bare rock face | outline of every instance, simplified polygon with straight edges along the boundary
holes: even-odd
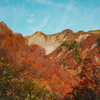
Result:
[[[84,32],[81,33],[83,34],[78,34],[76,37],[75,34],[72,30],[68,29],[66,29],[64,30],[60,33],[55,34],[51,35],[46,35],[43,33],[39,31],[38,31],[32,35],[30,36],[28,36],[24,37],[28,39],[28,45],[36,44],[42,47],[46,50],[46,54],[48,55],[49,54],[59,47],[64,41],[71,41],[75,40],[73,41],[77,40],[75,41],[80,42],[85,39],[90,35]]]
[[[28,39],[28,45],[36,44],[42,47],[46,50],[46,54],[48,55],[49,54],[59,47],[64,41],[71,41],[76,40],[77,42],[81,42],[82,40],[87,38],[87,37],[90,35],[83,32],[83,34],[78,34],[78,36],[75,36],[75,34],[72,30],[68,29],[63,30],[61,33],[59,33],[51,35],[46,35],[43,33],[39,31],[38,31],[32,35],[31,36],[27,36],[24,38]]]
[[[85,39],[89,36],[91,35],[89,34],[83,34],[79,35],[79,36],[76,40],[77,42],[81,42],[81,40]]]
[[[83,41],[85,40],[90,36],[94,35],[94,34],[98,35],[100,31],[100,30],[94,31],[87,31],[89,32],[80,31],[76,33],[75,33],[71,30],[69,29],[67,29],[65,30],[60,33],[55,34],[51,35],[46,35],[43,33],[39,31],[38,31],[32,35],[30,36],[28,36],[24,37],[28,39],[28,45],[31,45],[36,44],[42,47],[46,50],[46,53],[47,55],[54,51],[60,46],[61,46],[61,44],[65,41],[67,41],[68,44],[70,44],[75,41],[79,44]]]
[[[63,42],[68,38],[68,34],[73,32],[70,30],[64,30],[63,32],[51,35],[46,35],[43,33],[39,31],[38,31],[31,36],[27,36],[26,38],[28,39],[28,43],[29,45],[36,44],[37,44],[42,47],[45,48],[46,52],[46,54],[48,54],[52,52],[53,51],[63,43],[61,42]]]

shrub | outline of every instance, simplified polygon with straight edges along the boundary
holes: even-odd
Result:
[[[68,47],[68,46],[67,42],[64,42],[60,45],[63,46]]]
[[[55,92],[51,92],[45,88],[47,87],[45,86],[41,86],[41,85],[38,81],[34,81],[34,79],[32,80],[28,80],[24,78],[20,77],[20,75],[16,75],[14,71],[9,68],[12,67],[8,64],[4,62],[4,58],[0,58],[0,100],[58,100],[58,94],[54,93]]]
[[[100,38],[98,38],[98,45],[100,48]]]
[[[100,38],[97,39],[98,44],[97,47],[99,51],[98,53],[100,54]]]
[[[60,49],[57,49],[57,53],[61,52],[62,50],[62,48],[58,48]]]
[[[93,57],[95,57],[95,54],[93,54]]]
[[[64,98],[64,100],[100,100],[100,99],[96,94],[94,90],[88,87],[84,86],[85,87],[79,90],[75,88],[73,89],[74,90],[67,94],[70,94],[72,96],[69,98]],[[72,98],[71,99],[71,97],[72,97]]]
[[[74,49],[76,47],[77,47],[76,41],[75,41],[70,45],[69,46],[69,50]]]
[[[77,61],[78,64],[82,64],[81,60],[79,58]]]
[[[80,58],[80,55],[78,50],[76,46],[75,51],[75,56],[78,58]]]

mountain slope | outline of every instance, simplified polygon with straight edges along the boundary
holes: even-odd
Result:
[[[76,33],[75,34],[72,30],[68,29],[67,29],[65,30],[60,33],[55,34],[51,35],[46,35],[43,33],[39,31],[38,31],[32,35],[31,36],[27,36],[24,38],[28,39],[28,45],[36,44],[44,48],[45,48],[46,52],[47,55],[54,51],[55,49],[61,45],[64,41],[68,41],[69,44],[71,41],[75,41],[79,43],[80,42],[83,40],[85,40],[88,36],[93,35],[99,35],[100,33],[100,31],[99,30],[95,31],[90,31],[86,32],[80,31]]]
[[[38,45],[43,47],[44,49],[45,47],[46,53],[47,54],[48,54],[55,50],[56,48],[60,46],[62,42],[63,42],[69,37],[67,35],[70,31],[71,35],[73,32],[70,30],[66,30],[66,32],[59,33],[51,35],[46,35],[43,33],[38,31],[31,36],[26,36],[26,37],[28,40],[28,44],[30,45],[34,44],[38,44]]]
[[[68,73],[74,77],[77,74],[82,70],[81,67],[83,64],[85,58],[90,58],[99,69],[100,67],[100,56],[98,44],[98,40],[100,35],[100,30],[90,31],[86,32],[82,31],[75,33],[69,29],[67,29],[59,33],[52,35],[45,35],[45,34],[41,32],[37,32],[28,38],[28,45],[37,44],[43,47],[46,51],[46,53],[49,57],[51,59],[55,61]],[[75,70],[76,69],[78,70]]]
[[[25,99],[27,95],[25,93],[30,94],[30,98],[32,98],[36,99],[34,92],[36,92],[37,96],[38,97],[40,96],[41,90],[39,89],[37,94],[37,90],[35,86],[29,83],[33,82],[31,83],[39,81],[41,87],[45,85],[45,89],[49,90],[51,93],[57,93],[58,97],[61,98],[68,97],[72,97],[71,100],[74,100],[70,93],[68,92],[73,92],[76,90],[81,94],[81,98],[84,98],[84,94],[82,90],[85,86],[86,87],[92,90],[89,92],[84,92],[90,94],[88,97],[91,98],[91,93],[96,93],[97,97],[98,96],[100,84],[100,35],[99,37],[100,32],[99,30],[95,31],[90,31],[86,32],[80,31],[76,33],[75,33],[68,29],[65,30],[60,33],[52,35],[45,35],[45,34],[41,32],[37,32],[31,36],[26,36],[26,40],[19,32],[14,34],[12,30],[8,28],[6,24],[3,22],[0,23],[0,74],[0,79],[4,81],[0,82],[1,89],[3,85],[5,91],[8,93],[4,93],[2,89],[1,92],[3,97],[8,96],[12,97],[12,93],[14,97],[14,98],[22,96],[24,94],[25,94]],[[5,84],[7,88],[9,82],[13,85],[6,90],[5,86]],[[12,76],[7,78],[7,81],[5,81],[7,74]],[[14,72],[14,76],[10,73],[10,72]],[[27,88],[22,88],[24,84]],[[9,66],[9,70],[6,69],[7,66]],[[22,89],[21,95],[20,95],[19,91],[21,91]],[[77,97],[77,93],[75,92],[74,96],[76,95]],[[47,50],[45,55],[45,49]],[[56,99],[51,99],[54,100],[58,100]],[[14,87],[16,86],[17,88]],[[7,92],[10,91],[9,93]],[[43,98],[45,97],[40,97]]]

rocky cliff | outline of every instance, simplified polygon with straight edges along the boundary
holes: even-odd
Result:
[[[90,31],[86,32],[80,31],[76,33],[75,33],[71,30],[69,29],[67,29],[59,33],[51,35],[46,35],[43,33],[39,31],[38,31],[32,35],[30,36],[28,36],[24,37],[28,39],[28,45],[36,44],[44,48],[45,48],[46,52],[47,55],[54,51],[55,49],[61,45],[64,41],[68,41],[69,44],[71,41],[75,41],[80,42],[88,37],[88,36],[96,34],[99,35],[100,33],[97,31]]]
[[[65,30],[67,31],[63,31],[62,33],[59,33],[51,35],[46,35],[43,33],[39,31],[38,31],[31,36],[26,36],[26,37],[28,40],[28,44],[30,45],[34,44],[38,44],[38,45],[43,47],[44,49],[45,47],[46,53],[47,54],[48,54],[52,52],[53,51],[63,43],[61,42],[64,42],[68,37],[69,32],[71,34],[72,34],[74,33],[70,30]]]
[[[39,31],[30,36],[26,36],[25,39],[20,33],[14,34],[12,30],[8,28],[6,24],[2,21],[0,24],[0,57],[3,57],[6,63],[7,62],[10,66],[11,64],[11,69],[20,73],[21,77],[27,77],[25,78],[31,80],[35,78],[39,80],[39,83],[47,85],[50,91],[54,91],[58,93],[58,92],[64,97],[68,92],[72,91],[72,86],[77,87],[74,85],[78,85],[80,88],[86,86],[91,87],[95,89],[95,86],[100,87],[100,39],[100,35],[99,30],[93,31],[83,32],[85,31],[80,31],[76,33],[69,29],[67,29],[59,33],[51,35],[45,35],[44,33],[40,32]],[[45,49],[46,51],[46,56],[45,53]],[[4,76],[5,78],[5,74],[4,73]],[[34,44],[39,44],[37,45]],[[5,72],[5,68],[4,71]]]

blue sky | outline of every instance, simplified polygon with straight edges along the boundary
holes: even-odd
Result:
[[[7,25],[10,28],[15,32],[21,33],[24,35],[22,36],[31,35],[37,31],[41,31],[46,34],[52,34],[60,32],[64,30],[65,29],[70,29],[76,32],[80,30],[86,31],[91,30],[95,30],[100,29],[100,0],[0,0],[0,21],[4,21]]]

